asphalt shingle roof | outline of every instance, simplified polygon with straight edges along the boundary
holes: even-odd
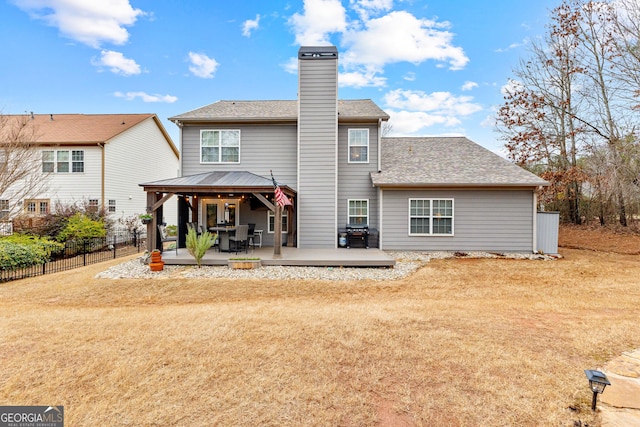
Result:
[[[381,172],[371,174],[374,186],[404,186],[408,187],[429,186],[547,186],[548,182],[464,137],[399,137],[395,138],[381,138]]]
[[[291,121],[297,120],[298,110],[298,100],[242,101],[224,100],[169,118],[169,120],[186,122],[191,121],[209,121],[213,122],[234,121],[276,121],[280,120]],[[381,119],[386,120],[390,117],[372,101],[368,99],[362,100],[338,100],[338,110],[339,120],[360,119],[367,119],[374,120]]]

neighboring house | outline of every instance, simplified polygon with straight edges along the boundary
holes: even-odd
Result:
[[[57,201],[66,204],[86,202],[97,207],[104,206],[114,219],[136,216],[146,211],[146,195],[136,183],[151,177],[158,179],[179,176],[179,152],[158,118],[155,114],[59,114],[33,115],[27,117],[35,135],[34,148],[41,153],[37,172],[47,181],[45,192],[30,198],[21,198],[19,185],[13,191],[14,196],[10,199],[0,197],[0,207],[15,204],[20,206],[19,212],[36,218],[54,208]],[[164,220],[170,224],[177,224],[177,206],[168,204],[164,211]],[[25,120],[25,116],[4,116],[10,118]]]
[[[536,189],[547,182],[465,138],[381,138],[382,124],[390,117],[370,100],[338,100],[338,53],[335,47],[301,47],[298,54],[299,74],[298,101],[222,101],[170,118],[181,130],[181,178],[147,182],[142,185],[148,195],[148,204],[158,207],[172,195],[179,195],[179,242],[184,245],[185,222],[195,221],[208,228],[224,221],[233,225],[253,223],[263,231],[263,245],[273,245],[274,218],[273,191],[270,170],[293,204],[283,211],[282,226],[285,244],[302,248],[335,248],[340,246],[338,237],[348,224],[367,225],[376,237],[370,244],[385,249],[468,251],[477,250],[531,252],[536,250]]]

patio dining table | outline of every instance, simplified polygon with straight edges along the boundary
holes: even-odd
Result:
[[[235,227],[215,226],[217,227],[209,227],[208,229],[210,232],[217,233],[219,241],[219,250],[225,252],[229,252],[229,237],[235,234]]]

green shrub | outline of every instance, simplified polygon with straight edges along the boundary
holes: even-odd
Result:
[[[0,269],[5,270],[9,270],[43,264],[51,259],[52,254],[63,249],[64,245],[50,240],[28,235],[15,234],[11,236],[0,238]]]
[[[82,214],[95,221],[101,221],[105,229],[109,229],[114,226],[114,221],[105,207],[99,207],[91,206],[88,200],[84,200],[70,204],[55,202],[50,212],[43,216],[36,229],[31,231],[42,236],[46,236],[59,241],[64,241],[57,238],[59,233],[66,228],[70,219],[77,214]]]
[[[70,217],[65,228],[57,235],[57,240],[61,242],[72,240],[78,241],[79,240],[85,240],[93,238],[106,236],[106,229],[104,223],[99,220],[94,220],[81,213],[77,213]]]
[[[186,237],[186,245],[189,252],[195,259],[197,264],[200,269],[201,265],[201,260],[204,255],[209,248],[214,244],[217,238],[217,234],[212,234],[207,231],[203,232],[199,237],[194,229],[189,229],[188,233]]]

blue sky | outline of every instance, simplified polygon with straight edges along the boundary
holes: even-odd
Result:
[[[336,45],[339,51],[339,98],[344,99],[372,99],[391,116],[392,136],[464,135],[497,153],[503,146],[491,123],[495,111],[502,101],[501,91],[521,57],[526,58],[528,42],[543,35],[550,11],[560,0],[495,0],[487,3],[474,0],[238,0],[234,1],[150,0],[0,0],[0,40],[3,46],[0,73],[0,112],[5,114],[120,113],[156,113],[177,145],[179,130],[168,118],[220,100],[297,99],[296,55],[300,45]]]

